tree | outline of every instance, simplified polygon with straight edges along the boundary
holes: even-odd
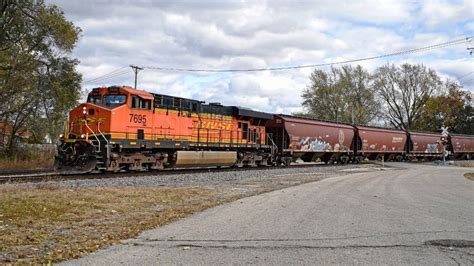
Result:
[[[65,19],[62,9],[54,5],[45,5],[44,1],[23,1],[3,0],[0,5],[0,121],[12,125],[12,133],[6,148],[8,154],[13,154],[17,138],[16,133],[25,128],[35,132],[35,126],[40,122],[45,125],[49,133],[55,133],[65,117],[65,111],[77,103],[79,97],[81,77],[75,69],[79,61],[69,57],[79,37],[80,29]]]
[[[442,83],[434,70],[428,69],[422,65],[403,64],[402,66],[388,65],[384,66],[377,69],[374,75],[374,88],[382,102],[383,109],[382,116],[389,124],[396,128],[403,129],[415,129],[415,123],[422,115],[423,109],[430,98],[434,95],[439,92]]]
[[[337,69],[332,67],[330,71],[326,72],[321,70],[315,70],[310,76],[311,85],[306,88],[303,93],[303,106],[307,111],[307,115],[321,119],[327,120],[342,121],[344,120],[343,115],[346,105],[343,98],[342,87],[339,81],[340,71]]]
[[[310,80],[311,84],[305,89],[302,96],[303,100],[303,106],[306,112],[302,115],[313,117],[320,119],[344,122],[352,122],[358,124],[366,124],[373,120],[378,112],[379,106],[374,97],[370,83],[370,74],[360,66],[354,68],[351,66],[344,66],[340,68],[331,67],[330,71],[315,70],[310,76]]]
[[[455,125],[452,129],[453,129],[452,132],[457,133],[474,135],[474,110],[472,102],[472,97],[469,104],[466,104],[462,110],[457,117]]]
[[[417,130],[435,131],[440,129],[443,126],[448,126],[452,132],[459,133],[470,134],[474,134],[473,125],[472,97],[470,91],[464,91],[460,85],[449,80],[443,83],[444,90],[443,94],[430,97],[422,109],[420,119],[417,120],[414,126]]]
[[[372,77],[368,72],[359,65],[354,68],[350,66],[343,66],[341,74],[341,83],[344,89],[345,97],[346,101],[348,101],[348,111],[351,111],[352,123],[365,125],[372,121],[379,113],[380,105],[375,98],[371,81]]]

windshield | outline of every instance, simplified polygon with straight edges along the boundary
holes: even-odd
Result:
[[[95,104],[100,104],[101,100],[101,96],[99,95],[92,95],[88,97],[87,102]]]
[[[126,95],[106,95],[104,98],[104,99],[103,103],[107,105],[117,105],[124,104],[126,101]]]

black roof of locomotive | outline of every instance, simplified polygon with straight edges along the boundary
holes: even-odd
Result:
[[[266,119],[268,120],[273,119],[273,114],[257,111],[251,109],[238,106],[225,106],[219,103],[209,103],[207,104],[203,101],[167,95],[161,94],[151,93],[156,99],[162,97],[162,99],[167,98],[171,100],[167,100],[174,104],[162,104],[161,108],[162,107],[172,109],[179,109],[180,107],[174,105],[175,99],[179,100],[183,103],[189,103],[198,105],[198,110],[203,113],[207,113],[225,115],[239,116],[243,117],[252,118]]]
[[[231,106],[233,109],[234,107],[234,115],[242,116],[247,117],[253,117],[263,119],[269,119],[267,120],[273,119],[273,114],[257,111],[247,108],[235,106]]]

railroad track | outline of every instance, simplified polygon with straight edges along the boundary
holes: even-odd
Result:
[[[333,164],[325,165],[327,164],[315,163],[308,164],[300,164],[292,165],[287,167],[279,166],[255,167],[248,167],[238,168],[234,167],[228,168],[205,168],[169,169],[154,171],[132,172],[102,173],[81,174],[71,175],[64,175],[53,172],[32,173],[10,174],[0,174],[0,184],[9,183],[43,182],[53,181],[72,180],[100,179],[111,178],[115,178],[137,176],[164,175],[174,175],[196,173],[220,172],[247,171],[251,170],[256,171],[283,168],[323,167],[334,166]]]

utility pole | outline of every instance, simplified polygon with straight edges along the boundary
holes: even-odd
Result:
[[[144,69],[142,68],[134,65],[130,65],[130,66],[133,70],[135,74],[135,80],[134,84],[136,85],[134,87],[136,90],[137,86],[137,76],[139,71]]]

